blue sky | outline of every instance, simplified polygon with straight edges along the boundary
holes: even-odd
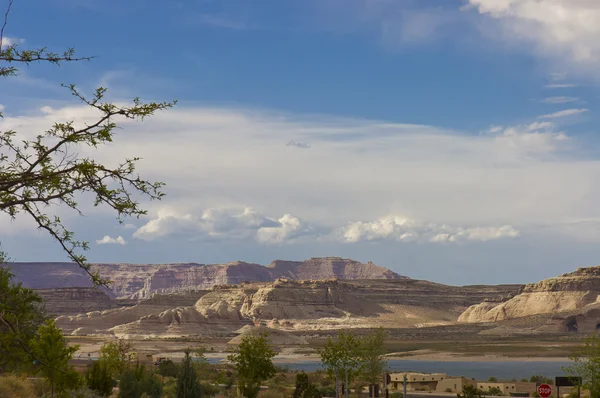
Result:
[[[180,100],[177,108],[142,124],[126,123],[115,144],[95,155],[108,163],[130,156],[141,155],[140,171],[150,178],[167,182],[167,197],[160,203],[148,203],[149,216],[119,228],[105,209],[88,209],[84,218],[55,209],[82,238],[91,241],[90,260],[109,262],[225,262],[238,259],[266,263],[275,258],[300,259],[327,254],[374,261],[408,276],[456,284],[533,281],[599,262],[600,214],[596,204],[600,171],[596,117],[600,63],[600,4],[592,0],[457,0],[435,1],[387,0],[217,0],[169,2],[137,1],[15,0],[5,35],[23,48],[47,46],[56,51],[74,46],[80,55],[94,55],[94,60],[60,66],[32,65],[22,69],[19,77],[3,80],[0,100],[5,113],[0,129],[14,128],[27,136],[62,118],[85,122],[91,114],[70,99],[59,83],[75,83],[86,91],[105,85],[115,101],[126,101],[138,95],[147,100]],[[0,220],[0,241],[16,261],[66,259],[53,242],[25,220]]]

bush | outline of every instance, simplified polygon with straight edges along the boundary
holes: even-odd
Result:
[[[200,390],[201,390],[202,397],[212,397],[218,395],[221,391],[221,389],[217,386],[207,383],[202,383],[201,386]]]
[[[20,376],[8,374],[0,377],[0,398],[28,398],[33,397],[37,395],[34,388],[33,384],[27,378]]]
[[[390,398],[402,398],[402,396],[403,394],[399,392],[395,392],[391,394],[390,393]]]
[[[177,365],[171,360],[164,360],[159,363],[157,373],[161,375],[161,376],[168,377],[177,378],[178,372],[179,371]]]
[[[158,377],[146,369],[144,365],[138,365],[134,368],[125,370],[121,376],[119,384],[119,398],[140,398],[144,395],[150,398],[160,398],[162,393],[162,383],[158,378]]]
[[[499,388],[495,387],[490,387],[488,391],[484,394],[491,396],[502,396],[503,394],[501,390]]]
[[[96,392],[98,396],[105,397],[110,396],[113,390],[114,381],[112,377],[112,372],[107,363],[103,360],[100,360],[93,363],[91,367],[86,374],[86,383],[89,389]]]
[[[450,388],[446,388],[445,391],[447,393],[451,393],[454,391]]]
[[[102,398],[103,396],[96,393],[96,392],[84,387],[83,387],[78,388],[78,389],[70,391],[67,396],[70,398]]]

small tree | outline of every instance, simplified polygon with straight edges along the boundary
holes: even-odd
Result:
[[[582,388],[589,390],[591,398],[600,397],[600,337],[595,333],[586,339],[583,347],[569,357],[573,362],[572,366],[564,367],[563,371],[572,376],[578,376],[582,378]]]
[[[68,347],[65,338],[53,319],[45,321],[38,329],[36,336],[32,339],[30,344],[32,353],[35,357],[38,368],[35,370],[40,373],[50,382],[52,395],[54,397],[55,391],[62,392],[68,389],[77,387],[81,381],[77,373],[69,366],[68,362],[79,347],[77,346]]]
[[[106,361],[102,360],[99,360],[94,362],[86,374],[86,383],[89,389],[104,397],[110,396],[113,390],[114,380],[112,377],[112,373]]]
[[[257,336],[247,336],[243,338],[238,348],[237,352],[228,356],[228,360],[233,363],[238,376],[237,384],[240,395],[249,398],[256,398],[260,390],[261,383],[272,377],[276,372],[272,359],[276,354],[269,345],[266,335],[259,335]]]
[[[177,398],[193,398],[200,397],[201,394],[200,385],[197,378],[196,370],[192,361],[191,350],[188,348],[184,351],[185,355],[183,361],[180,367],[177,379]]]
[[[302,372],[296,375],[295,389],[293,394],[293,398],[302,398],[305,391],[308,389],[309,385],[309,381],[308,376],[306,373]]]
[[[337,379],[338,376],[345,377],[346,390],[354,378],[359,375],[362,368],[362,356],[363,354],[360,340],[351,333],[340,331],[335,341],[329,338],[325,346],[319,350],[321,361],[325,367],[329,376]]]
[[[2,251],[0,254],[0,373],[26,370],[35,359],[30,352],[29,344],[45,318],[41,297],[32,290],[23,288],[21,284],[13,282],[14,275],[8,268],[2,267],[4,260]]]
[[[158,377],[151,372],[143,365],[136,364],[135,367],[126,369],[122,374],[119,383],[119,398],[140,398],[144,397],[153,398],[160,398],[162,394],[163,386]]]
[[[386,349],[384,344],[387,334],[383,328],[379,328],[372,334],[361,340],[361,354],[362,370],[361,374],[365,381],[372,385],[379,384],[383,373],[387,368],[387,360],[385,359]],[[373,388],[372,396],[374,397],[375,392]]]
[[[135,352],[133,352],[133,348],[131,343],[123,339],[117,339],[116,341],[104,343],[100,349],[100,359],[105,361],[112,374],[116,377],[124,372],[128,364],[132,362],[135,358]]]

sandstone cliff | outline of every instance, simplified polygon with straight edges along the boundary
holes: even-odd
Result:
[[[485,302],[469,307],[457,320],[462,323],[475,323],[494,322],[543,314],[557,314],[565,312],[581,310],[592,304],[598,303],[600,295],[600,267],[579,268],[577,271],[524,286],[520,293],[499,302]]]
[[[170,264],[94,264],[93,268],[99,271],[100,275],[113,281],[111,295],[120,298],[145,299],[155,294],[166,294],[191,290],[205,290],[217,285],[234,284],[247,281],[270,282],[282,276],[295,280],[313,279],[317,280],[333,278],[342,279],[400,279],[405,278],[383,267],[378,266],[370,262],[366,264],[351,260],[337,257],[327,257],[325,258],[314,258],[301,262],[295,262],[276,260],[267,266],[239,261],[225,264],[198,264],[194,263]],[[89,287],[90,283],[87,275],[72,263],[11,263],[12,270],[16,275],[16,280],[22,282],[26,287],[35,288]]]
[[[313,281],[296,281],[280,279],[274,282],[216,286],[209,292],[199,292],[197,301],[192,305],[172,307],[167,302],[150,299],[130,308],[91,313],[79,316],[59,318],[59,326],[75,334],[113,334],[123,337],[154,337],[210,335],[231,335],[245,325],[260,325],[283,331],[306,332],[344,328],[369,328],[380,326],[391,328],[432,326],[453,324],[465,309],[489,296],[505,295],[517,292],[522,287],[516,285],[455,287],[408,279],[345,281],[335,280]]]
[[[56,316],[60,315],[77,314],[92,311],[100,311],[114,308],[115,304],[105,292],[99,289],[93,288],[59,288],[55,289],[37,289],[36,292],[44,299],[46,312],[50,315]]]

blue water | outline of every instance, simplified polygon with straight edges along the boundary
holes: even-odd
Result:
[[[427,373],[444,373],[454,376],[462,376],[479,380],[486,380],[493,376],[500,380],[507,380],[527,378],[533,375],[541,375],[552,378],[563,375],[562,367],[568,366],[573,363],[568,361],[560,362],[526,362],[520,361],[516,362],[445,362],[425,361],[403,360],[389,360],[388,363],[389,370],[394,372],[405,371],[411,371]],[[321,368],[321,363],[316,361],[296,362],[290,362],[276,361],[277,366],[285,367],[291,370],[303,370],[308,372],[317,370]]]

